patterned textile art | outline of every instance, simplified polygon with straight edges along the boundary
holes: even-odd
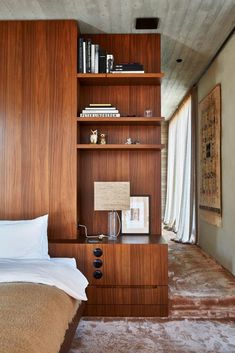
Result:
[[[220,129],[221,109],[221,87],[219,83],[199,104],[200,132],[200,193],[199,208],[221,215],[221,167],[220,144],[220,139],[221,133]]]

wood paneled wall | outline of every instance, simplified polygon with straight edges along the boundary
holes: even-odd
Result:
[[[0,219],[27,219],[49,213],[49,234],[50,238],[76,237],[76,118],[76,111],[77,25],[75,21],[67,20],[49,20],[47,21],[0,21],[0,28]]]

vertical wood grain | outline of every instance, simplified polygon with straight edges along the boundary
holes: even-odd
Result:
[[[77,27],[75,21],[0,21],[0,28],[0,144],[0,219],[26,219],[49,213],[49,237],[76,237],[76,127],[75,123],[76,109],[76,61]]]
[[[9,216],[12,217],[14,213],[14,208],[21,208],[21,189],[19,186],[21,183],[21,148],[20,150],[22,135],[21,122],[20,118],[22,103],[21,87],[22,77],[22,47],[14,44],[22,39],[22,27],[17,23],[13,23],[12,28],[14,35],[9,31],[7,26],[1,24],[0,35],[0,85],[0,129],[1,133],[0,144],[0,161],[1,165],[0,172],[0,207],[4,218],[5,212],[9,212]],[[13,207],[9,210],[8,207],[9,202]]]

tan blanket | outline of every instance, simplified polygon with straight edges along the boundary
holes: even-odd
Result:
[[[51,286],[39,284],[27,283],[0,283],[0,353],[58,353],[64,338],[65,333],[68,326],[76,312],[79,302],[72,298],[61,290]]]

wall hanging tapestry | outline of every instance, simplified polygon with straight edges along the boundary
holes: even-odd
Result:
[[[219,83],[213,89],[205,98],[203,98],[199,104],[200,132],[200,196],[199,205],[200,209],[208,211],[221,219],[221,158],[220,154],[221,146],[221,87]],[[218,221],[215,216],[215,221],[209,222],[218,225]]]

